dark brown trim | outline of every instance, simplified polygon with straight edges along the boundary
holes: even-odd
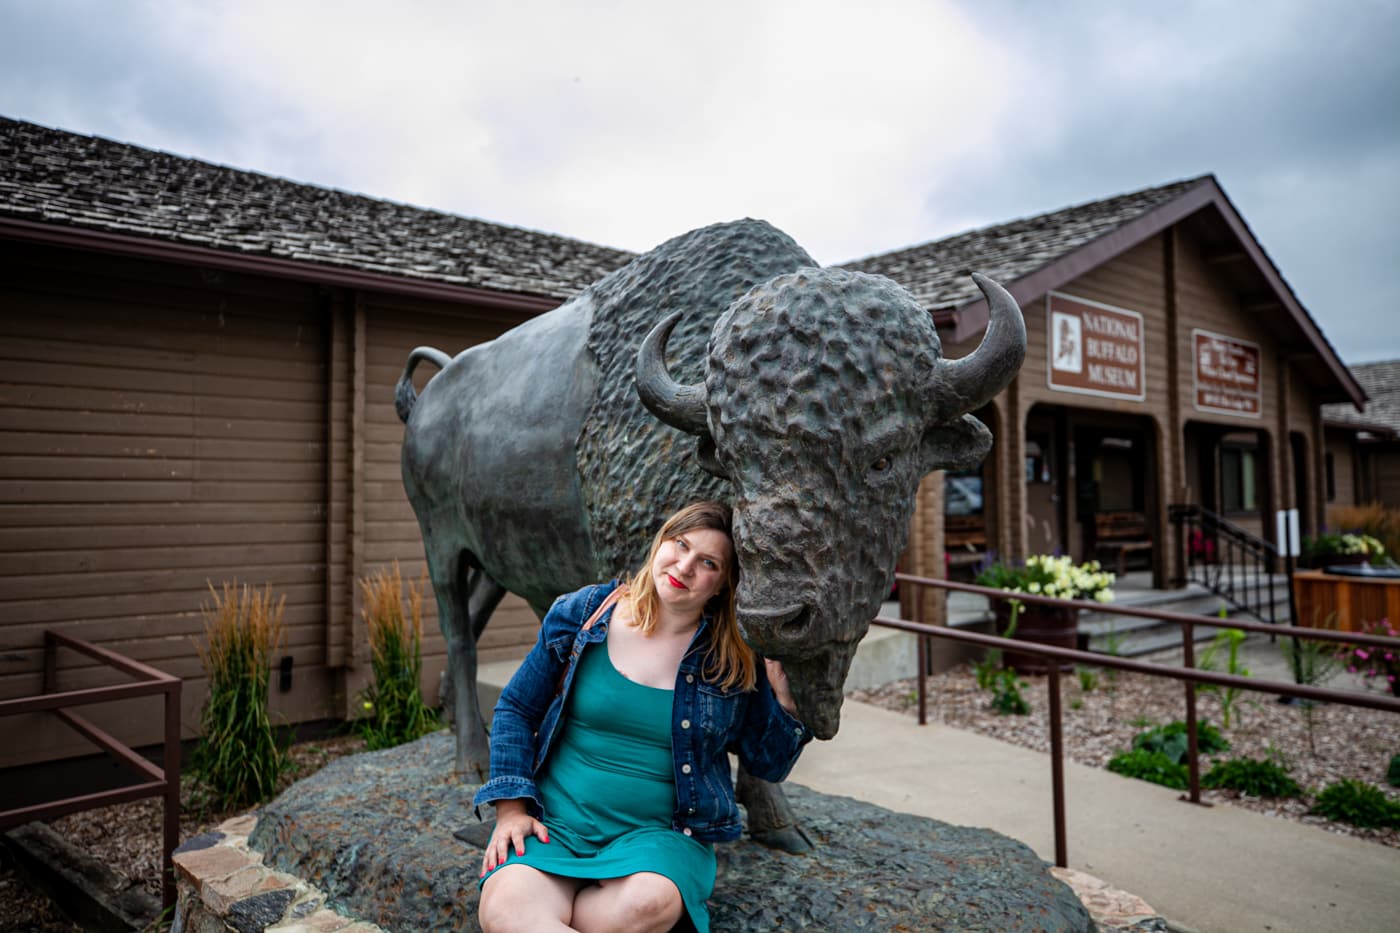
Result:
[[[1014,281],[1001,283],[1020,304],[1024,305],[1107,262],[1168,227],[1209,206],[1216,208],[1246,254],[1267,282],[1270,292],[1285,309],[1327,367],[1338,384],[1360,411],[1368,397],[1280,275],[1228,198],[1213,177],[1206,177],[1177,197],[1109,233]],[[986,299],[979,298],[961,305],[953,311],[956,324],[950,340],[961,343],[985,329],[989,315]]]
[[[0,238],[187,264],[334,286],[410,296],[509,311],[541,313],[562,304],[560,298],[495,291],[472,286],[423,280],[266,256],[249,255],[149,238],[127,236],[80,228],[59,226],[0,217]]]

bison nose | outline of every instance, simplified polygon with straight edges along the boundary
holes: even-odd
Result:
[[[769,656],[782,656],[807,643],[813,620],[812,614],[806,605],[796,604],[772,609],[753,608],[742,606],[737,608],[738,621],[746,640],[757,650]]]

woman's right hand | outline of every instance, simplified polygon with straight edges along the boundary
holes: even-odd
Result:
[[[506,861],[512,847],[518,856],[524,854],[526,837],[533,835],[543,843],[548,843],[548,831],[543,823],[529,815],[525,799],[502,799],[494,802],[496,813],[496,824],[483,856],[482,876]]]

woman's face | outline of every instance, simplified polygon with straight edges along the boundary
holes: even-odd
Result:
[[[694,528],[680,533],[663,541],[656,553],[651,565],[653,581],[662,603],[668,608],[698,615],[702,613],[706,603],[724,588],[731,546],[728,536],[716,529]]]

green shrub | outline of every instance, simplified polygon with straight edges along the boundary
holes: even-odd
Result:
[[[1376,786],[1352,779],[1345,779],[1328,786],[1318,796],[1311,812],[1331,820],[1368,828],[1400,828],[1400,803],[1390,799]]]
[[[1131,751],[1122,753],[1110,760],[1107,766],[1108,770],[1126,776],[1158,784],[1175,789],[1186,789],[1190,781],[1187,766],[1176,762],[1161,752],[1142,748],[1136,748]]]
[[[1209,788],[1228,788],[1253,797],[1295,797],[1300,795],[1301,789],[1282,766],[1272,760],[1260,760],[1245,757],[1216,763],[1202,778],[1202,785]]]
[[[404,589],[398,564],[394,562],[391,574],[382,570],[370,578],[359,581],[365,602],[362,613],[368,626],[374,682],[362,693],[362,705],[365,715],[358,721],[357,728],[371,750],[391,747],[415,740],[439,728],[437,713],[423,702],[420,685],[421,669],[422,587],[416,583],[409,586],[407,596],[408,614],[404,610]]]
[[[1387,775],[1387,780],[1390,785],[1400,787],[1400,754],[1393,755],[1389,763]]]
[[[993,688],[992,708],[1000,715],[1027,715],[1030,711],[1030,705],[1021,692],[1021,688],[1026,686],[1026,682],[1020,679],[1013,670],[1005,669],[998,673]]]
[[[1134,749],[1163,753],[1173,763],[1184,764],[1188,757],[1188,739],[1185,722],[1174,721],[1165,725],[1155,727],[1139,733],[1133,740]],[[1219,754],[1229,750],[1230,744],[1216,728],[1204,720],[1198,720],[1196,727],[1198,751],[1200,755]]]
[[[273,605],[269,586],[261,592],[225,582],[221,595],[210,586],[213,604],[201,606],[205,621],[206,645],[196,647],[209,682],[209,696],[201,717],[201,734],[192,757],[192,774],[212,796],[212,801],[218,809],[241,809],[270,798],[289,760],[274,736],[268,712],[268,685],[272,656],[281,639],[284,598]]]

